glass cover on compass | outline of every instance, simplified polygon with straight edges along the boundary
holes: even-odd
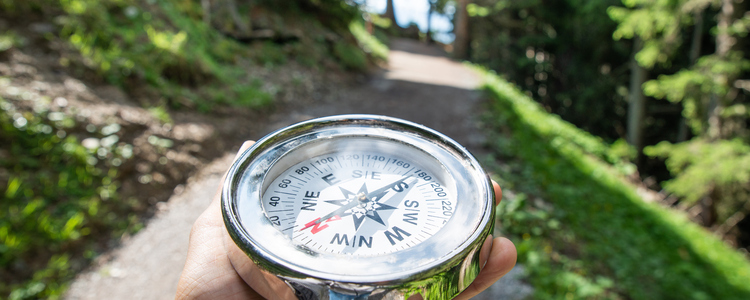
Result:
[[[492,221],[493,194],[486,175],[473,157],[460,146],[443,135],[416,124],[380,117],[358,116],[354,118],[339,117],[295,125],[272,134],[261,140],[240,156],[228,175],[223,194],[225,220],[235,242],[262,267],[284,276],[303,278],[310,277],[343,282],[363,282],[406,281],[437,270],[440,265],[454,265],[476,247],[476,240],[485,235]]]
[[[268,219],[297,245],[314,251],[358,256],[383,255],[412,247],[430,238],[446,224],[455,211],[455,185],[453,180],[447,176],[444,166],[430,155],[413,147],[382,139],[354,137],[323,143],[310,143],[283,156],[268,173],[263,186],[262,205]]]

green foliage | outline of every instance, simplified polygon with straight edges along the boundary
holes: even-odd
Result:
[[[713,142],[699,138],[673,145],[668,142],[662,142],[654,146],[644,149],[644,153],[650,156],[665,158],[667,166],[675,177],[663,184],[664,188],[682,198],[689,203],[693,203],[707,196],[717,188],[726,193],[733,193],[724,198],[731,203],[725,203],[723,213],[719,218],[726,219],[733,213],[740,210],[749,196],[748,182],[750,182],[750,147],[740,139],[730,140],[721,140]]]
[[[701,57],[695,65],[671,75],[660,75],[657,79],[646,82],[643,87],[646,95],[661,99],[666,99],[672,102],[681,102],[683,106],[683,116],[687,119],[695,134],[705,133],[708,128],[708,121],[705,116],[709,114],[708,109],[712,98],[724,98],[734,87],[729,84],[730,78],[737,78],[744,70],[750,70],[750,60],[743,58],[742,52],[734,51],[723,58],[716,55],[709,55]],[[724,114],[725,110],[736,109],[732,107],[719,107],[719,114]],[[743,120],[747,116],[740,116]]]
[[[64,66],[73,65],[94,71],[111,83],[127,87],[145,82],[152,87],[173,107],[185,106],[209,111],[216,103],[243,106],[248,105],[255,108],[271,104],[272,95],[255,85],[247,85],[254,80],[246,75],[247,61],[254,61],[266,67],[285,64],[291,56],[307,66],[317,67],[319,62],[329,60],[340,62],[346,69],[365,70],[367,57],[357,46],[352,32],[356,33],[363,48],[374,56],[381,58],[387,57],[387,49],[366,33],[361,26],[352,25],[360,15],[359,7],[340,0],[312,1],[261,1],[240,8],[249,15],[257,8],[263,13],[260,23],[262,27],[270,26],[275,34],[295,36],[291,41],[280,43],[273,41],[252,41],[250,45],[243,45],[202,21],[202,10],[199,2],[168,0],[31,0],[23,3],[0,3],[13,16],[20,18],[23,14],[40,13],[37,7],[45,7],[41,12],[46,19],[54,19],[60,29],[59,36],[81,55],[64,55],[60,61]],[[217,90],[223,90],[219,95],[212,94]],[[250,91],[251,87],[258,87],[257,91]]]
[[[689,1],[699,6],[689,9],[683,4],[687,1],[659,0],[655,1],[647,0],[627,0],[623,1],[627,8],[614,6],[608,8],[607,12],[611,18],[619,23],[612,36],[616,41],[622,38],[631,39],[637,36],[644,41],[643,47],[635,56],[640,65],[650,69],[657,63],[667,63],[682,41],[681,37],[682,27],[692,23],[692,14],[693,10],[704,8],[710,1]],[[699,4],[696,2],[705,2]]]
[[[19,37],[15,32],[11,31],[6,31],[1,33],[0,34],[0,54],[18,45],[23,43],[23,38]]]
[[[260,63],[266,66],[280,65],[286,63],[287,58],[282,48],[274,43],[270,42],[259,43],[258,47],[255,47],[257,59]]]
[[[251,107],[261,107],[269,105],[273,100],[270,94],[260,91],[260,82],[256,80],[255,84],[246,85],[240,86],[235,86],[234,91],[237,97],[234,101],[239,104],[244,106]]]
[[[498,221],[503,229],[504,234],[518,238],[515,242],[518,252],[518,258],[529,272],[527,276],[536,280],[532,281],[537,292],[535,296],[539,299],[555,298],[592,299],[609,298],[611,292],[607,292],[613,285],[613,280],[603,276],[590,276],[580,260],[574,259],[561,254],[563,245],[556,245],[549,236],[561,236],[565,242],[574,242],[574,235],[570,232],[562,231],[563,227],[551,206],[531,199],[523,192],[510,197],[506,196],[497,208]],[[501,181],[506,189],[514,183],[502,180],[513,175],[505,171],[499,170],[499,176],[493,179]],[[517,183],[524,180],[512,180]]]
[[[392,23],[390,19],[379,16],[381,15],[373,14],[368,14],[367,16],[373,24],[374,25],[381,28],[386,29],[390,28],[392,25]]]
[[[367,59],[364,53],[359,48],[348,43],[344,41],[339,41],[334,44],[333,50],[335,55],[339,58],[342,63],[347,69],[354,70],[362,70],[366,69],[367,65]]]
[[[349,28],[351,32],[357,40],[360,46],[365,52],[373,56],[376,60],[387,61],[388,59],[389,50],[387,46],[382,43],[376,38],[368,33],[363,24],[355,21],[351,23]]]
[[[510,84],[488,73],[485,88],[492,100],[490,123],[505,134],[495,144],[498,157],[514,163],[509,170],[500,169],[501,178],[516,189],[535,196],[519,196],[500,207],[500,219],[506,229],[518,238],[519,261],[529,267],[527,280],[535,287],[535,299],[576,298],[613,299],[747,299],[750,295],[750,263],[745,257],[681,215],[643,201],[617,171],[578,143],[570,142],[570,136],[589,135],[571,126],[559,131],[549,130],[562,122],[556,117],[545,113],[536,103]]]
[[[538,100],[548,112],[556,113],[569,122],[609,141],[613,141],[621,137],[618,127],[623,129],[627,104],[625,99],[626,93],[617,92],[627,85],[627,74],[622,67],[629,60],[630,46],[625,42],[602,42],[610,39],[617,24],[606,16],[607,7],[617,4],[618,0],[590,1],[558,1],[544,0],[522,1],[502,1],[476,0],[467,7],[470,16],[471,40],[470,60],[497,72],[510,81],[524,88],[528,94]]]
[[[520,101],[514,104],[519,107],[517,110],[522,117],[529,120],[545,120],[532,123],[528,126],[533,126],[535,131],[544,138],[548,138],[554,147],[570,147],[587,154],[592,155],[608,162],[622,170],[630,170],[631,172],[625,172],[626,175],[631,173],[634,169],[632,165],[627,159],[630,154],[624,153],[632,150],[623,150],[622,142],[617,143],[618,147],[613,151],[601,138],[579,129],[574,125],[561,119],[559,116],[547,113],[543,107],[538,103],[533,101]],[[483,72],[480,68],[476,70]],[[508,84],[508,88],[512,87]]]
[[[15,47],[23,53],[27,38],[48,51],[58,51],[60,65],[69,75],[115,84],[135,93],[153,116],[165,124],[174,123],[167,109],[183,106],[209,112],[216,104],[256,108],[268,106],[273,102],[273,88],[265,89],[262,81],[247,76],[247,68],[270,67],[286,63],[291,56],[300,61],[307,60],[313,68],[321,61],[337,60],[354,69],[363,69],[368,59],[357,46],[348,26],[360,13],[357,6],[336,0],[308,1],[253,1],[279,27],[293,27],[294,35],[243,44],[201,21],[202,13],[200,2],[175,0],[44,0],[15,1],[0,0],[0,17],[5,25],[23,27],[33,20],[47,20],[55,25],[56,31],[29,37],[20,36],[11,31],[0,32],[0,60]],[[134,199],[119,199],[118,168],[133,156],[133,147],[119,141],[120,124],[113,123],[99,129],[92,125],[76,124],[75,108],[67,112],[50,111],[50,99],[42,97],[35,102],[33,110],[24,110],[0,99],[0,238],[0,298],[18,299],[59,298],[69,282],[108,241],[142,228],[136,212],[143,212],[145,206]],[[161,151],[175,145],[171,140],[149,135],[147,141]],[[372,51],[383,53],[382,45],[367,39],[371,36],[359,34]],[[139,177],[141,183],[152,180],[149,174]],[[0,78],[0,87],[7,86],[8,80]]]
[[[173,124],[174,122],[171,117],[169,113],[164,106],[156,106],[148,109],[149,113],[153,116],[163,124]]]
[[[113,230],[120,233],[135,225],[135,220],[117,216],[133,211],[133,206],[129,202],[118,199],[117,167],[132,156],[132,147],[118,142],[119,124],[108,125],[97,132],[100,138],[90,138],[82,145],[75,136],[68,134],[78,129],[73,118],[61,112],[49,112],[43,102],[37,106],[40,110],[33,112],[19,111],[10,103],[0,99],[0,144],[7,145],[0,154],[0,257],[0,275],[4,279],[0,286],[0,295],[15,299],[56,298],[64,291],[66,281],[72,278],[79,267],[70,265],[68,256],[61,253],[75,249],[87,249],[94,245],[86,237]],[[49,99],[37,99],[39,103]]]
[[[247,49],[213,29],[191,18],[188,14],[196,3],[172,1],[109,0],[103,1],[77,0],[56,1],[48,0],[34,0],[25,5],[47,5],[46,17],[57,20],[60,26],[60,36],[82,55],[80,63],[86,68],[94,70],[113,84],[124,85],[134,84],[132,79],[143,80],[156,89],[173,106],[186,105],[211,108],[213,100],[206,87],[218,84],[228,87],[229,94],[237,90],[248,91],[243,85],[243,70],[234,64],[238,59],[252,55]],[[272,62],[276,63],[284,60],[283,53],[270,49],[259,53],[263,59],[273,54]],[[78,62],[77,56],[65,56],[60,60],[65,65]],[[230,101],[230,105],[243,105],[247,103],[268,105],[268,101],[257,102],[253,101],[236,102]],[[200,97],[184,97],[185,88],[194,90]],[[244,95],[232,94],[226,99],[247,99]],[[189,99],[187,103],[179,99]],[[19,8],[18,13],[26,11]]]
[[[664,141],[655,146],[646,148],[644,153],[653,157],[665,158],[669,170],[673,178],[662,183],[666,190],[681,198],[683,207],[689,207],[697,201],[706,198],[710,199],[706,213],[705,226],[724,225],[735,212],[747,213],[744,203],[750,199],[747,168],[748,136],[747,94],[739,92],[738,78],[742,78],[750,68],[750,61],[739,45],[744,45],[750,22],[750,15],[741,16],[746,8],[737,3],[710,0],[650,1],[631,0],[623,1],[629,9],[614,7],[609,8],[610,16],[620,23],[614,34],[615,39],[638,37],[645,41],[643,49],[637,53],[636,58],[643,67],[651,68],[657,63],[668,65],[681,59],[690,61],[688,65],[681,65],[682,69],[662,75],[645,83],[643,89],[645,95],[681,104],[683,117],[696,137],[691,141],[673,145]],[[699,26],[692,26],[693,34],[690,58],[676,51],[683,41],[682,34],[689,31],[687,27],[704,14],[716,17],[716,26],[711,30],[714,35],[715,52],[698,58],[701,39],[704,29]],[[719,7],[719,12],[713,12],[708,8],[712,3]]]
[[[134,76],[149,83],[175,106],[182,94],[173,87],[182,86],[195,89],[198,94],[205,94],[204,87],[213,82],[232,87],[242,85],[240,68],[232,64],[248,52],[241,45],[225,37],[212,28],[191,18],[188,13],[198,4],[172,1],[109,0],[105,1],[72,0],[68,1],[48,1],[47,5],[61,8],[64,12],[58,19],[62,28],[61,36],[83,55],[84,65],[97,71],[112,83],[124,85]],[[188,97],[196,106],[210,106],[210,97]]]

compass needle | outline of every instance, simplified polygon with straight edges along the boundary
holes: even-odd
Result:
[[[310,299],[364,299],[376,290],[389,291],[404,296],[400,287],[418,284],[427,299],[449,299],[468,286],[478,272],[478,249],[491,231],[494,212],[491,185],[478,163],[465,149],[446,137],[428,128],[401,120],[378,116],[351,115],[310,120],[278,131],[259,141],[239,158],[227,177],[222,198],[226,225],[233,239],[260,267],[278,275],[301,293],[316,295]],[[449,281],[432,276],[446,272],[461,273]],[[329,286],[338,286],[334,292]]]

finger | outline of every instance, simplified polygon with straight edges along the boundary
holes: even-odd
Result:
[[[493,180],[492,179],[492,184],[495,195],[495,201],[497,206],[501,201],[503,195],[502,190],[498,183],[497,183]]]
[[[508,239],[499,237],[494,239],[492,243],[492,247],[486,264],[477,277],[470,285],[470,286],[454,299],[469,299],[483,291],[489,287],[513,268],[516,262],[516,249],[512,242]]]
[[[237,153],[234,160],[237,160],[245,150],[249,149],[255,142],[250,140],[244,141]]]
[[[259,294],[268,299],[283,299],[296,300],[297,298],[289,286],[283,281],[274,275],[262,270],[234,243],[229,235],[225,233],[225,244],[227,248],[229,259],[236,272],[244,281],[250,287]]]
[[[296,299],[292,291],[287,284],[277,277],[261,270],[234,242],[224,229],[224,241],[227,251],[227,255],[237,275],[253,290],[267,299]],[[255,143],[254,141],[245,141],[240,148],[234,160],[236,161],[241,155]]]
[[[247,286],[244,281],[235,271],[226,253],[226,249],[222,242],[222,235],[226,235],[226,230],[221,219],[221,214],[219,206],[212,203],[209,207],[198,219],[194,224],[191,231],[186,262],[178,284],[176,299],[262,299],[258,294]]]

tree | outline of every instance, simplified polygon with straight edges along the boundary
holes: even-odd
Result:
[[[644,146],[643,135],[645,115],[647,100],[643,93],[642,86],[647,80],[648,69],[652,69],[658,63],[667,64],[682,40],[680,34],[685,21],[685,16],[681,9],[680,1],[664,0],[632,0],[623,2],[627,7],[610,7],[607,11],[610,17],[619,23],[613,34],[614,39],[618,40],[622,38],[633,39],[633,53],[630,65],[630,85],[628,93],[628,112],[627,141],[638,150],[638,157],[636,162],[640,165],[640,154]]]
[[[431,18],[436,6],[436,0],[427,0],[429,5],[427,17],[427,18],[426,39],[427,40],[425,40],[427,44],[431,44],[432,43],[431,28]]]
[[[428,44],[432,43],[432,26],[431,18],[434,13],[440,14],[445,14],[445,10],[449,0],[427,0],[429,7],[427,17],[426,40]]]
[[[640,9],[648,9],[651,17],[660,14],[660,19],[651,19],[656,26],[646,29],[641,20],[637,25],[633,16],[646,13],[633,10],[628,18],[618,18],[616,12],[610,14],[621,22],[620,33],[628,33],[627,25],[639,29],[630,31],[634,35],[651,40],[654,45],[639,52],[641,65],[653,62],[667,63],[681,58],[680,54],[688,53],[687,59],[691,64],[672,74],[664,74],[643,84],[644,93],[649,96],[682,104],[684,117],[695,136],[689,141],[673,144],[666,141],[644,149],[646,155],[666,159],[667,166],[674,178],[663,183],[665,189],[682,199],[680,205],[705,226],[714,228],[720,235],[725,235],[750,212],[750,133],[747,129],[750,119],[747,92],[741,92],[743,85],[740,79],[750,68],[750,61],[738,45],[747,41],[739,39],[747,35],[750,24],[750,16],[745,15],[746,8],[731,0],[693,1],[658,1],[651,3],[643,2]],[[673,51],[683,39],[678,37],[692,25],[696,25],[694,31],[703,31],[697,24],[701,24],[703,15],[710,12],[716,14],[715,39],[715,52],[696,58],[700,50],[700,33],[694,32],[689,50],[678,53]],[[710,10],[710,5],[714,5],[718,10]]]
[[[642,41],[636,37],[634,40],[633,53],[630,64],[630,83],[628,97],[627,141],[640,153],[643,147],[643,140],[644,120],[646,104],[646,99],[642,90],[642,86],[645,82],[647,78],[647,70],[639,64],[636,58],[636,54],[642,49]],[[636,164],[640,166],[640,154],[636,159]]]
[[[459,59],[465,59],[469,58],[469,47],[470,43],[469,30],[469,17],[467,7],[469,0],[457,0],[456,9],[454,19],[454,30],[455,38],[453,44],[453,56]]]
[[[611,142],[625,136],[627,104],[628,63],[633,45],[628,41],[612,41],[611,36],[617,25],[606,13],[608,7],[618,4],[620,0],[574,1],[558,1],[550,0],[506,1],[474,0],[466,6],[470,21],[470,59],[495,71],[525,90],[549,111],[578,126]]]
[[[386,18],[390,20],[391,20],[391,24],[394,24],[394,26],[398,26],[396,22],[394,6],[393,0],[387,0],[386,3],[386,10],[384,16]]]

